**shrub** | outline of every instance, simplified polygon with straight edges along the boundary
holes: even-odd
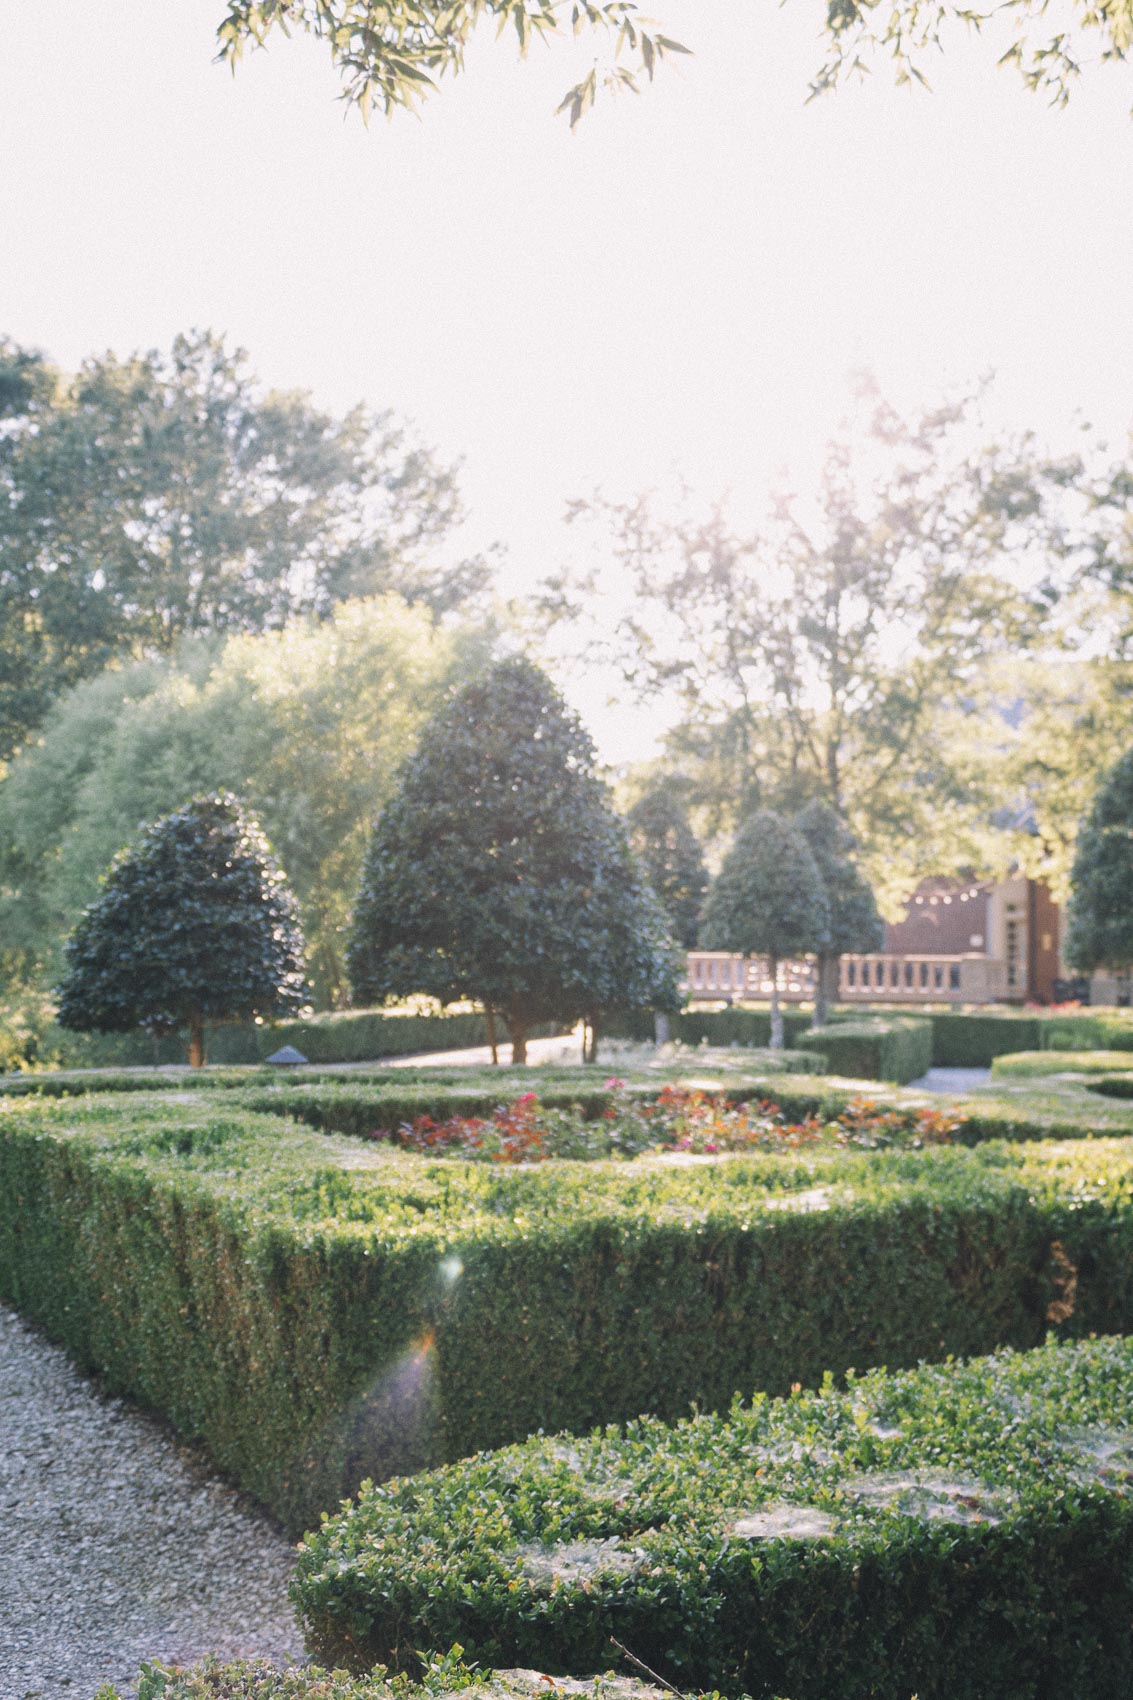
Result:
[[[724,1408],[737,1388],[781,1390],[857,1365],[1037,1343],[1056,1303],[1062,1329],[1073,1334],[1133,1327],[1133,1143],[1095,1140],[1068,1146],[747,1155],[682,1167],[669,1160],[500,1167],[427,1160],[379,1146],[346,1145],[204,1092],[188,1104],[135,1095],[61,1104],[32,1099],[0,1100],[0,1292],[119,1389],[160,1410],[292,1528],[305,1525],[360,1481],[440,1462],[544,1428],[577,1428],[647,1410],[675,1419],[693,1402]]]
[[[447,1645],[458,1633],[471,1658],[586,1674],[604,1661],[612,1636],[679,1690],[702,1687],[798,1700],[865,1700],[918,1693],[920,1700],[1025,1700],[1133,1692],[1133,1505],[1126,1489],[1133,1458],[1128,1416],[1133,1397],[1133,1344],[1106,1340],[893,1375],[875,1371],[848,1388],[734,1405],[726,1416],[702,1414],[670,1428],[647,1418],[580,1439],[541,1437],[407,1481],[372,1487],[301,1545],[294,1594],[314,1653],[361,1668],[376,1658],[414,1664],[416,1647]]]
[[[849,1078],[883,1080],[904,1084],[921,1078],[933,1064],[933,1028],[927,1020],[910,1017],[877,1017],[820,1028],[799,1036],[797,1042],[801,1048],[812,1048],[824,1056],[828,1073]]]

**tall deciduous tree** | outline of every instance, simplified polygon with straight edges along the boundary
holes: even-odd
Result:
[[[83,916],[66,946],[67,971],[59,990],[59,1022],[79,1031],[124,1032],[140,1026],[156,1033],[188,1026],[190,1065],[205,1063],[205,1022],[297,1013],[305,1000],[302,939],[295,904],[259,826],[230,794],[198,797],[152,825],[134,848],[123,852],[110,867],[101,895]]]
[[[826,947],[816,950],[814,1027],[826,1025],[830,1001],[837,993],[839,958],[845,952],[867,952],[882,948],[883,929],[873,892],[853,861],[855,840],[830,806],[814,800],[796,815],[794,825],[806,841],[820,873],[829,908],[829,929]]]
[[[246,799],[282,858],[301,906],[313,996],[322,1007],[344,1001],[347,991],[341,951],[370,826],[424,720],[452,683],[483,669],[492,634],[469,625],[436,624],[426,612],[390,596],[340,603],[326,618],[294,620],[282,631],[187,643],[174,656],[110,668],[66,694],[50,712],[38,738],[17,755],[0,787],[0,983],[37,984],[58,977],[61,939],[97,894],[99,878],[116,849],[134,836],[139,822],[160,817],[191,794],[225,788]]]
[[[1060,469],[1043,465],[1028,442],[973,451],[969,407],[957,403],[906,421],[866,387],[858,427],[830,446],[819,489],[809,502],[785,494],[755,535],[737,534],[721,509],[700,520],[665,516],[650,496],[623,505],[599,499],[572,504],[572,516],[596,523],[600,566],[548,586],[546,614],[596,636],[589,650],[620,665],[639,699],[670,699],[685,712],[669,741],[669,756],[692,780],[691,798],[725,831],[745,808],[763,806],[792,812],[817,796],[849,822],[876,882],[897,899],[922,875],[923,848],[937,861],[942,824],[987,808],[941,724],[977,717],[985,706],[984,669],[990,656],[1026,647],[1044,627],[1058,586],[1050,581],[1051,537],[1056,534]],[[607,607],[600,582],[612,552],[635,595]]]
[[[748,817],[742,824],[708,895],[700,933],[705,948],[768,957],[771,971],[771,1046],[782,1049],[784,1040],[779,994],[779,963],[786,958],[830,950],[830,908],[820,871],[805,838],[788,820],[763,809]]]
[[[1121,971],[1133,967],[1133,750],[1129,750],[1109,773],[1079,834],[1071,878],[1071,893],[1064,950],[1069,965],[1086,973],[1102,968]]]
[[[593,1026],[610,1006],[674,1004],[673,966],[663,916],[630,850],[627,835],[596,772],[592,742],[545,676],[528,661],[512,658],[456,693],[428,726],[373,830],[348,949],[348,965],[356,997],[369,1001],[419,992],[447,1002],[470,998],[505,1017],[516,1062],[525,1061],[529,1028],[538,1021],[587,1019]]]
[[[688,813],[671,783],[662,780],[636,802],[627,815],[632,845],[640,860],[651,886],[665,910],[674,940],[687,950],[695,946],[699,918],[708,884],[708,874],[701,846],[689,822]]]
[[[410,443],[390,415],[357,409],[341,419],[319,411],[304,394],[265,394],[249,375],[245,357],[208,333],[176,338],[171,353],[91,360],[71,379],[9,342],[0,344],[0,647],[0,761],[19,745],[59,693],[117,658],[169,653],[186,634],[276,629],[299,612],[324,613],[339,600],[393,589],[440,612],[484,583],[485,562],[437,558],[461,511],[455,472]]]

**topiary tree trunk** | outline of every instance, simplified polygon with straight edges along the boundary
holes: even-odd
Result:
[[[511,1060],[512,1066],[524,1066],[527,1062],[527,1023],[523,1014],[514,1009],[508,1013],[507,1022],[512,1051]]]
[[[771,983],[770,1026],[770,1048],[780,1050],[784,1048],[784,1027],[783,1016],[779,998],[779,958],[773,953],[770,957]]]
[[[203,1067],[206,1059],[204,1022],[201,1010],[195,1008],[189,1015],[189,1066],[193,1068]]]

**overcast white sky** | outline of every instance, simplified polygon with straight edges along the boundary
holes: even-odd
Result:
[[[696,51],[641,96],[603,103],[572,135],[552,108],[594,49],[538,51],[525,66],[487,31],[468,71],[410,116],[365,127],[336,101],[338,83],[322,46],[281,37],[232,75],[211,61],[220,0],[93,0],[64,8],[0,0],[0,330],[73,366],[88,352],[165,345],[179,329],[209,325],[246,347],[266,383],[307,389],[336,409],[360,399],[407,414],[445,456],[464,455],[473,540],[508,543],[512,586],[537,580],[563,557],[562,502],[601,483],[612,495],[667,481],[678,467],[707,497],[730,485],[742,508],[781,461],[806,467],[838,413],[846,371],[869,365],[898,400],[914,400],[994,367],[1000,374],[988,413],[1066,443],[1075,411],[1119,438],[1133,418],[1133,68],[1105,68],[1085,79],[1067,111],[1052,111],[994,66],[995,51],[959,35],[931,70],[934,94],[892,88],[882,66],[870,81],[805,106],[806,84],[820,61],[818,0],[656,0],[648,9]],[[629,723],[597,729],[612,759]]]

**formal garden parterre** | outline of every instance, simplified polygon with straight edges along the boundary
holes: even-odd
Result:
[[[710,1508],[715,1465],[682,1457],[691,1406],[719,1425],[711,1458],[727,1455],[737,1393],[770,1412],[834,1409],[834,1387],[878,1364],[888,1371],[1050,1341],[1034,1372],[1049,1382],[1084,1344],[1078,1379],[1133,1411],[1124,1359],[1089,1339],[1133,1331],[1133,1104],[1093,1092],[1130,1053],[1045,1050],[1006,1054],[986,1087],[952,1104],[874,1077],[888,1028],[938,1054],[959,1018],[879,1017],[842,1026],[860,1078],[825,1075],[822,1052],[617,1046],[612,1074],[566,1065],[524,1070],[233,1067],[28,1074],[0,1082],[0,1290],[114,1387],[163,1412],[300,1536],[367,1480],[387,1483],[308,1541],[296,1596],[327,1693],[354,1698],[353,1676],[321,1674],[321,1664],[362,1671],[461,1643],[480,1684],[498,1664],[588,1675],[624,1661],[618,1642],[682,1689],[807,1699],[832,1692],[1035,1698],[1126,1681],[1127,1488],[1120,1412],[1066,1423],[1102,1450],[1104,1471],[1054,1486],[1045,1504],[984,1491],[1022,1464],[961,1455],[983,1397],[978,1369],[950,1443],[883,1458],[863,1499],[856,1453],[806,1497],[802,1475],[753,1479],[745,1503],[703,1516],[694,1542],[712,1609],[697,1619],[684,1573],[620,1548],[616,1532],[496,1543],[490,1566],[454,1516],[443,1584],[411,1555],[432,1550],[422,1524],[392,1542],[379,1529],[395,1481],[441,1482],[493,1541],[475,1458],[518,1443],[516,1480],[527,1482],[526,1436],[553,1432],[569,1477],[588,1444],[662,1450]],[[218,1667],[174,1677],[189,1695],[274,1696],[282,1674]],[[1095,1044],[1126,1032],[1118,1015],[1091,1030],[1072,1023],[1063,1042]],[[809,1417],[791,1455],[817,1468],[827,1449]],[[631,1425],[603,1443],[576,1439],[610,1422]],[[391,1643],[382,1601],[395,1594],[401,1616]],[[398,1550],[394,1580],[373,1557]],[[1075,1604],[1056,1621],[1057,1590]],[[355,1539],[366,1563],[341,1558]]]

